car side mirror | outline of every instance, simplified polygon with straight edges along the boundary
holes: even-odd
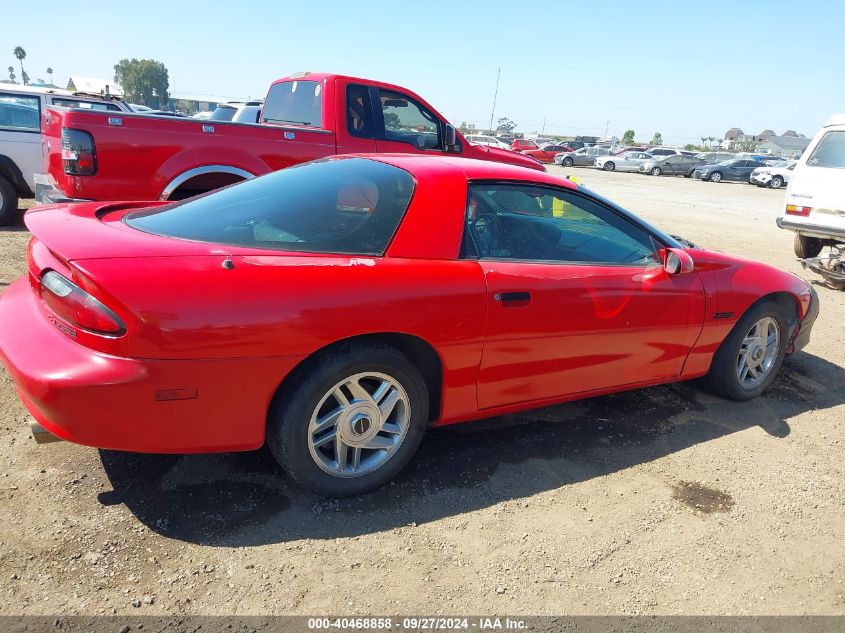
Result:
[[[666,248],[663,252],[663,266],[665,271],[670,275],[674,275],[692,272],[694,269],[694,263],[692,258],[684,249]]]
[[[444,140],[444,151],[448,152],[452,152],[456,151],[457,139],[456,131],[453,125],[447,123],[445,127]]]

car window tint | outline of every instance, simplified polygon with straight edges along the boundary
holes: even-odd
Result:
[[[368,87],[361,85],[348,85],[346,95],[347,103],[347,127],[350,134],[354,136],[365,138],[375,138],[375,130],[373,125],[373,121],[371,101]]]
[[[384,123],[384,136],[385,140],[408,143],[419,149],[441,149],[439,126],[439,122],[433,114],[412,99],[403,94],[387,90],[379,90]]]
[[[315,161],[292,167],[191,199],[130,214],[126,220],[127,225],[150,233],[204,242],[313,253],[382,255],[399,225],[413,195],[414,179],[406,171],[380,162],[359,158]]]
[[[473,183],[470,188],[466,218],[466,230],[479,257],[552,262],[643,265],[660,263],[652,239],[648,233],[603,205],[587,197],[566,190],[515,184],[489,183]]]
[[[38,97],[7,95],[0,95],[0,128],[18,131],[40,131],[40,101]]]
[[[845,131],[829,131],[823,136],[807,161],[808,165],[817,167],[836,168],[845,168]]]
[[[274,123],[289,123],[322,128],[322,84],[314,81],[295,80],[274,84],[269,91],[263,109],[263,121]]]

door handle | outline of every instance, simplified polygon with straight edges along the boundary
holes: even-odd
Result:
[[[510,303],[517,302],[525,303],[530,301],[530,292],[524,291],[516,291],[514,292],[509,292],[497,293],[493,295],[494,301],[508,302]]]

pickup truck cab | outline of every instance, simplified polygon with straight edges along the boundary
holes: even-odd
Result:
[[[503,149],[469,144],[459,132],[418,95],[399,86],[335,74],[301,73],[275,81],[266,95],[258,124],[245,124],[193,119],[164,119],[126,114],[114,115],[73,110],[49,110],[45,150],[47,173],[39,177],[38,197],[41,202],[88,200],[179,200],[294,165],[336,154],[365,153],[416,153],[459,156],[508,163],[544,170],[536,160]]]
[[[129,112],[131,108],[121,100],[58,89],[11,84],[0,84],[0,225],[9,224],[16,219],[19,198],[33,197],[35,185],[32,174],[43,169],[42,144],[42,113],[52,107],[76,108],[91,111]]]

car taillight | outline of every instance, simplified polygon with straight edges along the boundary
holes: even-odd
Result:
[[[806,217],[810,215],[811,209],[810,207],[793,205],[786,205],[786,214]]]
[[[117,315],[95,298],[58,273],[50,270],[44,273],[41,278],[40,295],[47,307],[57,316],[68,323],[93,333],[118,336],[126,332],[125,327]]]
[[[62,128],[62,163],[65,174],[72,175],[94,175],[97,169],[96,156],[96,150],[93,138],[89,133],[78,130]]]

